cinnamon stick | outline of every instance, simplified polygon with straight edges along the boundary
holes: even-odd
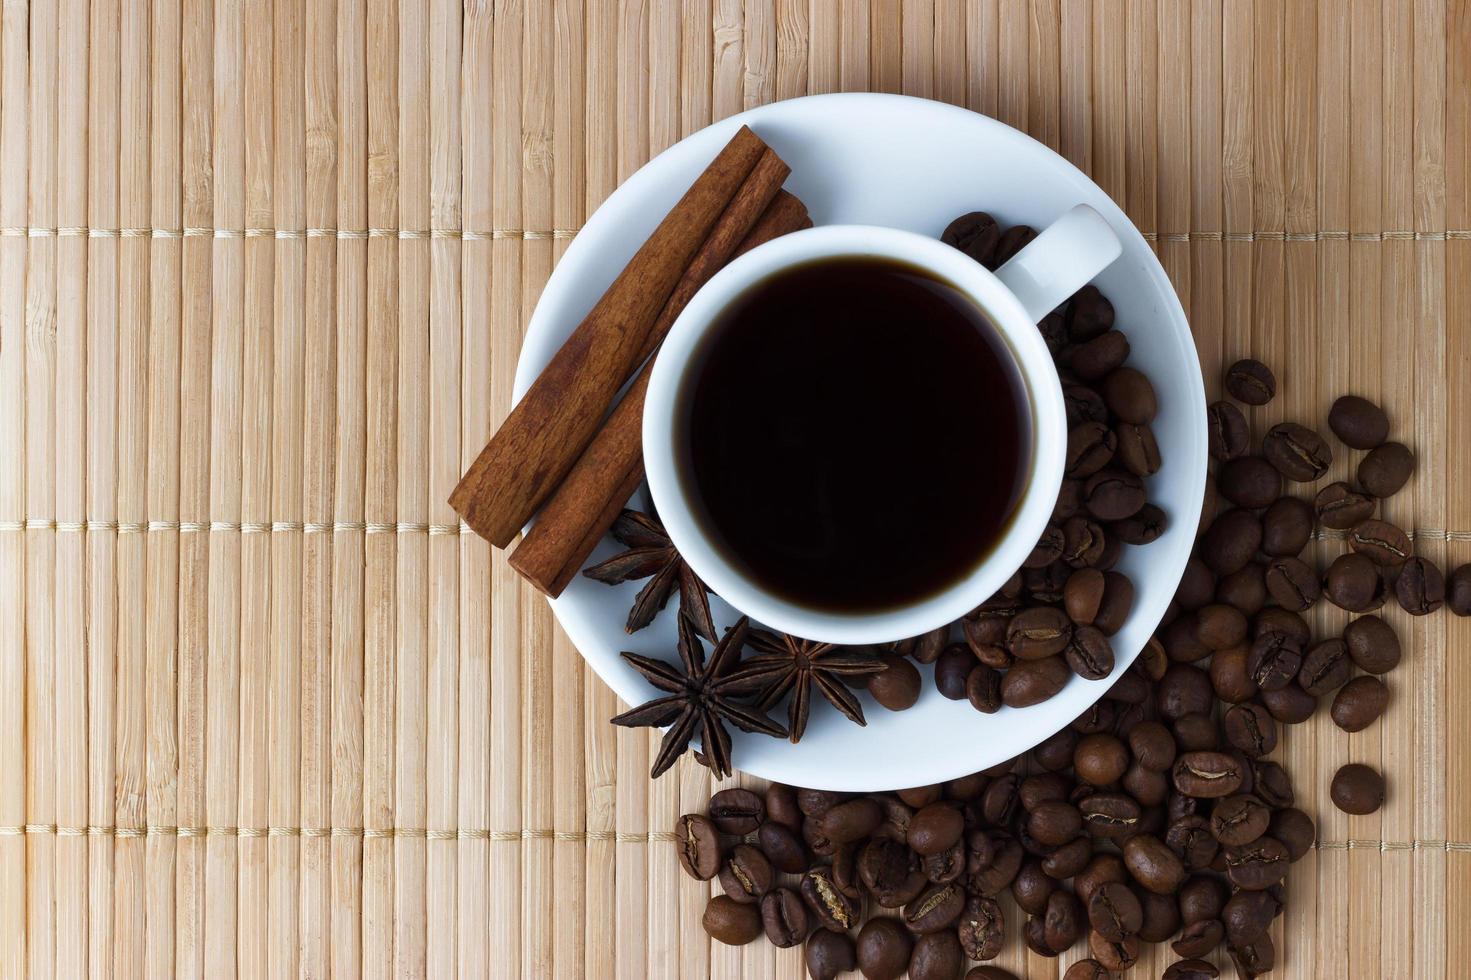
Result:
[[[537,589],[555,598],[566,588],[618,515],[643,477],[641,435],[644,400],[652,367],[652,360],[643,370],[542,511],[531,530],[509,559],[510,565]],[[783,191],[775,198],[733,251],[737,255],[773,238],[812,225],[802,201]],[[725,221],[712,235],[712,241],[726,225]],[[701,253],[719,254],[707,246]],[[681,293],[677,288],[670,304]],[[667,306],[660,320],[671,311]]]
[[[498,547],[505,547],[566,474],[595,432],[617,393],[657,342],[650,333],[669,297],[729,206],[741,195],[760,200],[759,213],[786,177],[785,165],[761,168],[759,184],[752,180],[763,157],[775,155],[749,128],[742,127],[668,214],[556,354],[462,478],[448,501],[472,529]]]

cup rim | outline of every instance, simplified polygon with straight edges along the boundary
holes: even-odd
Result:
[[[1027,558],[1051,517],[1064,472],[1067,434],[1060,377],[1040,332],[1015,297],[992,272],[958,250],[934,238],[909,231],[873,225],[846,224],[812,227],[775,239],[733,260],[697,292],[668,332],[652,369],[643,416],[642,437],[646,474],[654,504],[673,543],[694,572],[732,607],[769,627],[814,641],[844,644],[882,643],[913,637],[963,617],[996,592]],[[696,518],[677,462],[679,427],[676,420],[692,363],[706,335],[724,310],[757,282],[792,267],[819,259],[840,257],[889,258],[919,267],[957,289],[988,314],[1015,364],[1031,410],[1031,450],[1026,482],[1007,525],[975,567],[945,589],[902,606],[871,612],[843,612],[805,607],[768,590],[724,557]]]

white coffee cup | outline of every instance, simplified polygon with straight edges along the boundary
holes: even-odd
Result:
[[[914,636],[962,617],[994,593],[1026,559],[1049,521],[1063,477],[1068,429],[1058,374],[1036,324],[1117,257],[1122,246],[1104,218],[1088,205],[1076,205],[1043,231],[1035,240],[994,273],[950,245],[912,232],[866,225],[828,225],[795,232],[752,250],[723,268],[695,295],[666,336],[653,368],[645,401],[642,437],[645,468],[654,504],[672,541],[695,572],[733,607],[769,627],[812,640],[845,644],[880,643]],[[773,591],[732,562],[696,518],[695,490],[685,475],[678,414],[689,402],[683,389],[693,382],[691,363],[703,337],[729,305],[754,285],[793,265],[844,257],[892,258],[922,268],[968,297],[994,324],[1012,358],[1030,403],[1031,440],[1026,488],[1007,527],[984,560],[949,587],[904,606],[876,611],[839,612],[806,607]]]

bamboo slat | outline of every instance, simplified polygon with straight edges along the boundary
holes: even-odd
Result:
[[[1153,242],[1191,318],[1209,391],[1233,359],[1254,354],[1276,367],[1282,394],[1250,416],[1257,433],[1286,418],[1321,426],[1333,396],[1351,390],[1380,400],[1420,466],[1385,514],[1418,532],[1416,548],[1449,569],[1471,558],[1471,393],[1471,5],[1463,0],[634,0],[275,0],[263,7],[234,0],[10,0],[0,18],[0,976],[804,976],[799,950],[712,945],[699,926],[710,893],[679,872],[668,830],[719,786],[689,762],[650,784],[650,735],[606,724],[623,706],[584,665],[543,604],[448,509],[447,492],[508,408],[523,331],[551,269],[594,208],[649,157],[714,120],[778,99],[836,90],[900,91],[965,105],[1022,128],[1090,173]],[[1346,736],[1321,715],[1285,735],[1279,753],[1321,841],[1291,872],[1287,912],[1273,928],[1282,976],[1460,977],[1471,954],[1471,776],[1457,750],[1471,726],[1471,621],[1409,615],[1383,611],[1404,642],[1388,715],[1365,732]],[[1391,797],[1380,814],[1348,818],[1327,802],[1329,776],[1347,760],[1383,766]],[[1059,977],[1081,950],[1051,961],[1024,950],[1015,913],[1000,964],[1028,977]],[[1309,618],[1327,636],[1350,618],[1326,606]],[[1175,958],[1159,947],[1134,972],[1155,976]],[[1343,449],[1329,476],[1350,479],[1360,454]],[[1321,563],[1343,548],[1332,536],[1310,546]]]

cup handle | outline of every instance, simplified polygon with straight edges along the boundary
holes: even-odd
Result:
[[[1121,244],[1105,219],[1093,207],[1079,203],[1051,224],[1030,243],[996,271],[995,275],[1016,296],[1033,322],[1038,322],[1106,267],[1121,254]]]

